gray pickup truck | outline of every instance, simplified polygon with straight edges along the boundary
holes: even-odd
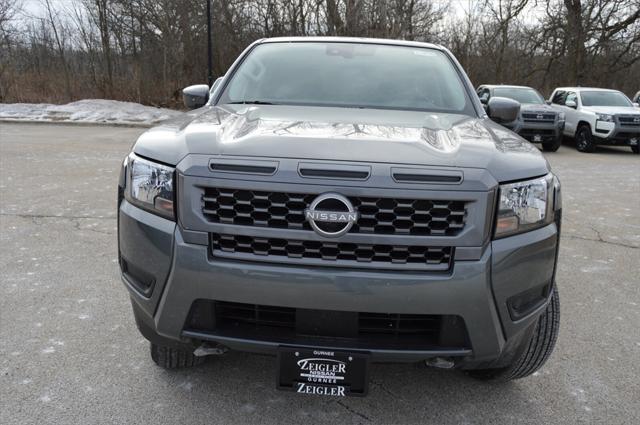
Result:
[[[537,148],[489,119],[461,66],[446,48],[418,42],[339,38],[278,38],[257,41],[246,49],[212,91],[205,84],[184,89],[186,105],[196,108],[180,120],[167,122],[141,135],[122,165],[118,197],[119,263],[139,330],[150,342],[152,360],[166,368],[192,366],[231,350],[268,354],[277,357],[276,388],[308,394],[341,396],[367,394],[370,362],[422,362],[434,367],[463,369],[478,379],[506,380],[524,377],[539,369],[551,354],[558,334],[559,302],[555,281],[561,213],[560,184]],[[488,102],[488,113],[495,119],[516,119],[519,103],[497,97]]]
[[[558,112],[548,105],[540,93],[531,87],[508,85],[482,85],[477,88],[478,96],[483,104],[487,105],[492,96],[513,99],[521,104],[521,111],[515,120],[510,122],[501,122],[501,124],[533,143],[541,143],[543,150],[554,152],[558,150],[562,143],[563,133],[565,122],[565,116],[563,112]]]

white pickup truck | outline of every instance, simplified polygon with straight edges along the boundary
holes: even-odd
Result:
[[[550,98],[551,105],[556,111],[565,113],[565,120],[564,135],[575,138],[577,149],[581,152],[594,152],[597,145],[607,145],[630,146],[634,153],[639,154],[640,134],[640,110],[621,92],[615,90],[580,87],[562,87],[554,90]]]

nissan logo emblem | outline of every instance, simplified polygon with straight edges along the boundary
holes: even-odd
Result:
[[[346,234],[357,221],[360,216],[352,204],[346,197],[335,193],[325,193],[314,199],[309,208],[305,210],[305,217],[315,232],[324,237],[338,237]]]

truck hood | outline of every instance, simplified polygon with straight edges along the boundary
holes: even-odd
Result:
[[[184,118],[167,122],[144,133],[134,146],[134,153],[174,166],[188,154],[202,154],[216,156],[287,158],[364,162],[379,162],[411,165],[486,169],[499,181],[517,180],[546,174],[549,170],[548,164],[538,149],[514,133],[486,118],[473,118],[466,115],[366,109],[264,105],[225,105],[205,107],[187,114]]]
[[[609,114],[613,115],[618,114],[623,115],[625,114],[640,115],[640,110],[637,108],[631,106],[627,107],[611,106],[583,106],[581,110],[586,111],[597,113]]]
[[[531,104],[523,103],[520,108],[521,112],[534,113],[554,113],[555,115],[556,111],[549,105],[543,104]]]

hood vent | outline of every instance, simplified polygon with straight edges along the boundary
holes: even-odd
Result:
[[[276,171],[278,167],[278,162],[274,161],[239,160],[216,159],[209,162],[209,167],[210,171],[217,172],[248,174],[273,175]]]
[[[392,168],[391,172],[394,180],[399,183],[411,183],[434,184],[460,184],[463,180],[463,173],[460,171],[449,171],[433,169],[401,168]]]
[[[355,180],[367,180],[371,174],[371,170],[369,166],[351,165],[326,164],[320,163],[303,163],[299,163],[298,172],[301,177],[308,178],[342,179]]]

